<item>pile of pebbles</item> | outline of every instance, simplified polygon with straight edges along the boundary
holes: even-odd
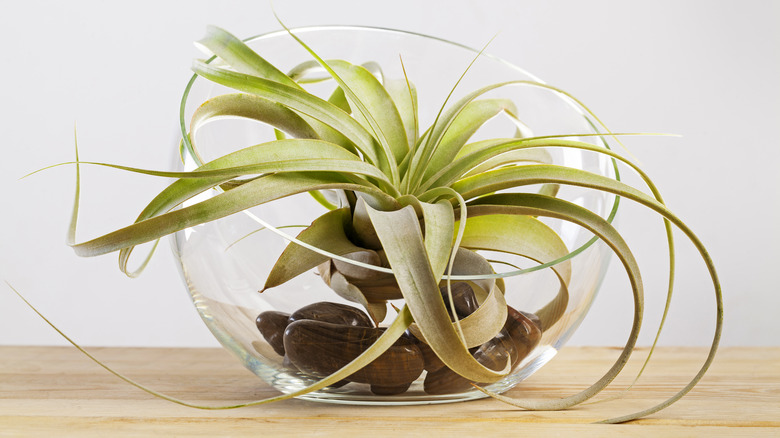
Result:
[[[320,378],[331,374],[353,360],[373,344],[382,334],[385,329],[375,327],[368,316],[359,309],[348,305],[329,302],[317,302],[301,308],[291,314],[275,311],[262,312],[256,319],[257,328],[276,353],[283,357],[286,366]],[[406,392],[412,383],[425,371],[424,392],[434,395],[458,393],[472,388],[470,382],[444,365],[429,346],[407,332],[377,359],[334,386],[338,386],[351,382],[369,384],[372,392],[378,395],[394,395]],[[483,365],[494,370],[501,370],[510,358],[512,369],[528,355],[539,342],[541,335],[539,320],[535,315],[518,311],[508,306],[507,320],[501,331],[492,340],[469,350],[475,359]],[[452,284],[453,302],[458,319],[462,319],[476,310],[478,305],[473,289],[465,282]],[[450,308],[447,291],[445,286],[441,292],[448,309]]]

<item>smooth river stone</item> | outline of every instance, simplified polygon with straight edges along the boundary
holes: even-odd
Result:
[[[407,330],[403,336],[418,347],[423,357],[424,365],[424,369],[429,372],[438,370],[444,366],[444,364],[429,345],[419,340]]]
[[[511,360],[512,370],[539,344],[541,333],[536,315],[518,311],[508,306],[507,319],[505,325],[498,335],[474,351],[473,355],[478,362],[491,369],[498,371],[505,365],[508,356]],[[472,388],[470,382],[447,367],[442,367],[432,372],[429,370],[424,382],[424,389],[427,394],[448,394],[465,391]]]
[[[479,305],[473,290],[471,286],[464,282],[451,283],[451,287],[453,302],[457,316],[461,319],[476,311]],[[446,285],[439,288],[449,314],[451,311],[449,300],[449,296]]]
[[[285,350],[288,358],[300,371],[317,376],[324,377],[338,370],[361,354],[381,336],[383,329],[343,325],[311,320],[298,320],[288,325],[284,337]],[[379,394],[395,394],[404,392],[413,381],[422,373],[424,365],[422,354],[417,346],[408,339],[400,338],[396,343],[371,363],[349,376],[345,380],[372,385],[372,391]]]
[[[258,315],[256,319],[256,326],[262,335],[275,352],[281,356],[285,355],[283,340],[284,331],[288,324],[289,314],[277,311],[267,311]]]
[[[472,288],[466,282],[456,282],[451,285],[452,294],[456,312],[459,319],[465,318],[475,311],[479,306]],[[414,341],[421,351],[424,359],[424,367],[429,373],[441,369],[444,365],[440,358],[434,353],[430,346],[414,337],[408,330],[404,336],[409,339]],[[442,286],[440,289],[447,311],[451,314],[448,295],[446,286]],[[477,348],[470,350],[474,352]]]
[[[538,318],[535,314],[518,311],[513,308],[508,306],[508,310],[507,321],[504,327],[514,342],[518,357],[514,362],[513,366],[526,357],[539,343],[542,335]]]
[[[288,321],[290,323],[301,320],[313,320],[348,326],[371,327],[373,326],[369,317],[359,309],[352,306],[338,303],[326,302],[317,302],[301,308],[291,314]]]
[[[472,354],[479,363],[492,370],[499,371],[503,369],[509,359],[512,363],[511,367],[514,367],[517,354],[514,343],[506,331],[502,330],[496,337],[478,347]],[[429,394],[435,395],[456,393],[465,391],[472,388],[470,381],[456,373],[447,367],[443,367],[435,371],[428,372],[424,381],[424,391]]]

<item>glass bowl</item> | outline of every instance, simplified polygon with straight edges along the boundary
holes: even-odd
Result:
[[[201,317],[218,341],[239,359],[243,365],[280,392],[289,393],[310,385],[319,378],[300,371],[275,350],[256,325],[258,316],[267,312],[291,313],[312,303],[327,302],[359,307],[335,294],[314,270],[277,287],[260,293],[272,267],[290,239],[327,210],[307,193],[277,200],[209,223],[179,231],[171,239],[189,295]],[[524,80],[541,82],[537,78],[503,60],[453,42],[409,32],[379,28],[338,26],[301,28],[292,30],[324,59],[343,59],[355,64],[378,63],[385,78],[404,79],[404,70],[417,89],[420,127],[430,125],[463,72],[478,57],[453,92],[449,104],[475,89],[498,82]],[[588,231],[565,221],[544,219],[574,254],[570,259],[572,270],[568,304],[558,320],[540,334],[540,338],[507,378],[487,386],[489,390],[504,393],[548,362],[576,330],[592,303],[607,268],[610,251]],[[598,133],[594,123],[570,98],[544,88],[518,85],[493,90],[485,96],[513,99],[525,135],[563,134],[592,143],[601,137],[577,138],[577,134]],[[423,371],[407,390],[390,395],[375,394],[367,383],[352,382],[309,393],[300,398],[320,401],[361,404],[406,404],[450,402],[485,397],[470,386],[448,393],[428,393],[424,383],[427,371]],[[487,255],[496,272],[502,273],[522,268],[527,271],[505,278],[507,304],[514,309],[531,314],[555,298],[559,283],[550,269],[534,269],[537,263],[493,253]],[[206,125],[197,135],[199,157],[182,150],[180,169],[194,169],[201,158],[204,162],[238,149],[274,139],[273,129],[260,123],[234,118],[225,118]],[[246,39],[247,44],[282,71],[287,71],[312,58],[288,33],[281,31]],[[599,153],[552,147],[548,150],[553,162],[615,178],[614,162]],[[618,203],[613,195],[587,189],[566,186],[559,189],[557,196],[585,207],[612,221]],[[233,91],[197,77],[188,86],[189,96],[183,104],[183,120],[187,120],[201,103],[213,96]],[[516,127],[491,121],[477,134],[492,137],[511,137]],[[334,86],[332,81],[312,83],[309,90],[326,98]],[[218,193],[218,188],[187,202],[191,204]],[[380,326],[388,326],[395,315],[392,308]],[[324,193],[332,202],[339,202],[335,193]],[[400,309],[402,299],[390,302]]]

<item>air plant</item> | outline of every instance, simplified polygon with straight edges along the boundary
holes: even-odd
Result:
[[[402,299],[404,304],[376,342],[349,363],[304,390],[240,406],[258,404],[298,396],[341,381],[376,360],[408,330],[424,342],[447,367],[469,381],[484,384],[499,381],[511,371],[510,360],[491,368],[477,361],[469,349],[494,338],[507,321],[504,281],[478,251],[487,250],[524,256],[553,271],[561,286],[557,297],[537,313],[540,331],[555,324],[566,305],[572,252],[540,218],[558,218],[589,230],[615,253],[628,275],[634,298],[633,328],[619,358],[604,376],[587,389],[571,397],[548,401],[512,399],[480,389],[503,401],[527,409],[563,409],[586,401],[608,385],[626,364],[638,338],[643,312],[643,289],[638,265],[627,244],[608,219],[556,196],[558,186],[571,185],[605,192],[639,203],[664,219],[672,258],[672,224],[681,230],[699,251],[711,275],[717,302],[717,326],[712,348],[702,368],[685,388],[668,400],[644,411],[604,421],[623,422],[661,410],[687,393],[699,381],[713,360],[720,334],[722,317],[720,287],[713,264],[702,242],[666,206],[649,177],[633,163],[602,144],[570,140],[571,135],[529,137],[508,99],[482,97],[488,92],[515,85],[541,88],[569,97],[605,130],[594,139],[618,139],[581,102],[559,89],[538,82],[522,81],[499,83],[473,91],[443,107],[430,127],[420,127],[414,78],[386,78],[377,64],[356,65],[342,60],[323,60],[293,32],[289,32],[313,58],[284,74],[239,39],[213,26],[199,44],[215,55],[209,61],[195,60],[192,68],[198,76],[236,91],[209,99],[196,110],[189,126],[182,120],[182,148],[200,161],[194,171],[160,172],[110,165],[117,168],[176,179],[153,199],[131,225],[83,243],[75,243],[78,191],[70,233],[70,244],[79,256],[95,256],[119,251],[120,270],[132,276],[127,263],[135,246],[260,205],[296,194],[309,193],[326,206],[324,214],[310,224],[286,247],[267,279],[264,290],[271,289],[315,268],[335,294],[364,307],[374,322],[385,320],[389,300]],[[203,162],[193,135],[207,121],[225,116],[253,119],[274,127],[277,139]],[[602,154],[636,172],[649,187],[649,194],[613,178],[551,163],[545,147],[577,149]],[[468,282],[480,298],[479,308],[467,317],[457,318],[451,293],[460,273],[479,274],[484,280]],[[516,123],[517,136],[468,142],[474,133],[499,113]],[[306,82],[335,80],[335,90],[327,101],[305,90]],[[521,193],[511,189],[542,184],[539,193]],[[324,189],[340,194],[339,203],[323,196]],[[209,190],[214,196],[197,203],[191,199]],[[187,404],[142,388],[169,400]]]

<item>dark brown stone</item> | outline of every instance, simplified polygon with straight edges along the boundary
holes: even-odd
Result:
[[[424,365],[424,369],[429,372],[437,370],[444,366],[444,364],[429,345],[418,339],[408,330],[404,333],[403,338],[408,340],[416,345],[419,349],[423,357]]]
[[[288,322],[289,314],[276,311],[266,311],[257,316],[256,321],[256,325],[261,334],[278,355],[284,356],[285,352],[283,342],[283,335]]]
[[[515,345],[518,357],[513,363],[513,367],[518,362],[523,359],[538,345],[541,338],[541,332],[539,324],[533,320],[539,321],[536,315],[524,312],[518,311],[513,308],[508,306],[508,310],[507,321],[503,329],[508,332]]]
[[[284,336],[284,343],[287,356],[294,365],[303,372],[318,376],[326,376],[338,370],[361,354],[375,342],[383,333],[383,329],[343,325],[305,319],[289,323]],[[347,378],[350,381],[375,385],[378,391],[387,391],[387,388],[397,388],[414,381],[423,371],[423,357],[418,347],[410,340],[401,338],[379,357]]]
[[[326,302],[317,302],[301,308],[296,311],[289,316],[289,324],[301,320],[313,320],[348,326],[373,327],[372,323],[369,317],[359,309],[352,306],[338,303]]]
[[[507,319],[504,327],[497,336],[475,350],[470,350],[477,361],[488,368],[498,371],[504,367],[508,357],[511,361],[512,370],[537,346],[541,338],[541,330],[536,315],[518,311],[508,305],[507,310]],[[424,382],[424,390],[430,394],[448,394],[466,391],[471,388],[470,382],[447,367],[442,367],[433,371],[429,370]]]
[[[458,319],[464,318],[478,309],[479,305],[473,290],[471,286],[464,282],[453,282],[451,287],[453,302]],[[451,307],[449,301],[449,296],[446,284],[445,286],[439,287],[446,307],[449,313],[451,313]]]
[[[506,365],[508,360],[512,360],[512,367],[516,364],[517,353],[513,342],[506,331],[502,330],[496,337],[478,347],[472,354],[479,363],[492,370],[499,371],[503,369]],[[448,394],[466,391],[471,388],[470,381],[456,373],[447,367],[443,367],[433,372],[428,372],[424,381],[424,389],[426,393],[434,395],[443,394]]]

